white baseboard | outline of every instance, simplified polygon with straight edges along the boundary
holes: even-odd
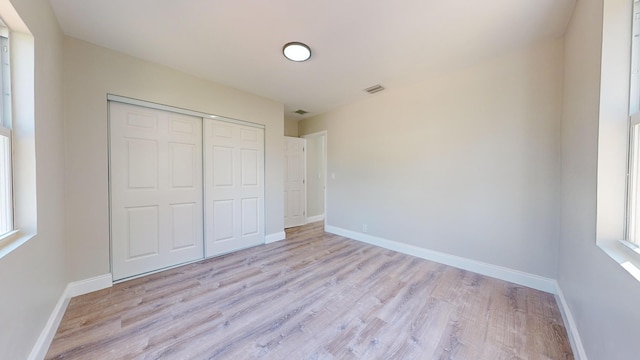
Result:
[[[532,288],[550,293],[555,295],[571,345],[575,360],[588,360],[573,316],[559,284],[556,280],[469,259],[398,242],[332,226],[325,224],[325,231],[380,247],[448,265]]]
[[[306,221],[306,223],[312,223],[322,221],[324,220],[324,214],[322,214],[320,215],[312,216],[307,218]]]
[[[555,294],[557,288],[553,279],[548,278],[478,261],[444,253],[369,235],[329,225],[325,225],[325,231],[373,245],[447,265],[481,274],[550,293]]]
[[[69,291],[68,296],[70,298],[110,287],[111,287],[113,283],[112,274],[107,274],[71,283],[67,286]]]
[[[565,326],[573,352],[574,358],[577,360],[587,360],[587,356],[580,337],[575,320],[570,309],[563,292],[562,291],[558,282],[554,281],[556,289],[555,295]]]
[[[266,235],[265,238],[265,244],[269,244],[278,241],[283,240],[286,238],[286,234],[284,230],[280,232]]]
[[[35,344],[27,360],[40,360],[44,359],[55,334],[64,314],[70,299],[68,295],[69,286],[68,284],[55,306],[45,326]]]
[[[107,288],[112,286],[112,277],[110,273],[105,275],[70,283],[66,287],[53,310],[50,316],[34,346],[27,360],[40,360],[44,359],[53,339],[71,298],[77,296],[102,289]]]

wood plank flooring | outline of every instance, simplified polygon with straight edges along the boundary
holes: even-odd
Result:
[[[72,299],[47,355],[47,359],[470,359],[573,359],[565,329],[553,295],[325,233],[320,222],[289,230],[285,241],[257,247],[118,284],[113,287]]]

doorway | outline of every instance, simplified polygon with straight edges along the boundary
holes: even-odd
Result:
[[[318,132],[302,136],[307,141],[306,154],[307,164],[306,179],[307,201],[306,222],[308,223],[326,220],[327,214],[326,215],[327,165],[327,131]]]

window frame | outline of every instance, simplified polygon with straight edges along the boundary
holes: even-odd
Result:
[[[3,166],[0,166],[0,191],[4,192],[6,197],[6,204],[0,203],[0,239],[4,238],[17,230],[15,229],[14,216],[13,187],[12,133],[12,130],[0,125],[0,137],[5,137],[7,142],[5,154],[0,148],[0,155],[4,155],[6,161]],[[1,141],[0,146],[5,145]]]
[[[596,246],[640,283],[640,252],[637,245],[627,241],[630,218],[630,177],[631,125],[630,114],[640,110],[640,101],[634,100],[636,95],[640,95],[640,88],[633,84],[632,77],[640,78],[640,61],[634,66],[633,60],[640,60],[640,52],[633,53],[632,43],[640,43],[640,37],[634,38],[634,34],[639,28],[634,28],[635,13],[639,10],[640,0],[629,2],[617,0],[604,2],[602,25],[600,68],[599,81],[596,162],[595,234]]]
[[[0,241],[9,237],[17,232],[14,221],[15,215],[14,196],[13,191],[14,187],[13,168],[13,141],[11,100],[11,73],[9,43],[9,30],[4,23],[0,19],[0,127],[0,137],[6,138],[7,144],[0,144],[7,147],[4,152],[4,165],[7,167],[0,166],[0,192],[4,192],[5,198],[5,203],[0,202]]]
[[[630,249],[639,254],[640,242],[640,0],[634,0],[632,9],[631,30],[631,51],[629,73],[629,108],[627,158],[625,213],[624,232],[624,237],[620,242]]]
[[[11,3],[7,1],[0,3],[1,22],[4,26],[0,31],[9,39],[7,48],[5,65],[10,64],[9,76],[4,83],[9,84],[11,89],[11,95],[4,100],[11,108],[11,116],[5,118],[10,119],[12,154],[13,226],[14,230],[0,237],[0,260],[36,236],[38,232],[37,210],[38,210],[37,198],[35,131],[35,86],[36,82],[35,69],[35,38]]]

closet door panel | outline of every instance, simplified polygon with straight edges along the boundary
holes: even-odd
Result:
[[[202,186],[202,119],[169,112],[115,102],[110,102],[110,181],[111,203],[111,247],[113,280],[119,280],[198,259],[203,257]]]
[[[264,243],[264,129],[209,119],[204,119],[205,146],[205,253],[207,257],[223,254]]]

